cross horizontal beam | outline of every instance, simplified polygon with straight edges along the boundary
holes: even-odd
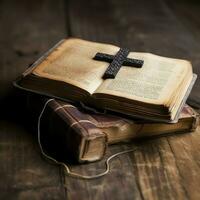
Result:
[[[103,76],[103,79],[111,78],[115,78],[115,77],[120,69],[122,65],[139,68],[141,68],[144,62],[143,60],[128,58],[127,57],[129,53],[129,51],[128,49],[124,49],[120,48],[116,55],[112,55],[98,52],[93,59],[95,60],[109,62],[110,64],[106,70]]]
[[[132,66],[137,68],[141,68],[144,62],[143,60],[128,58],[126,58],[123,63],[122,65],[127,66]],[[103,61],[111,63],[113,61],[114,57],[114,55],[107,54],[103,53],[97,53],[94,58],[94,60]]]

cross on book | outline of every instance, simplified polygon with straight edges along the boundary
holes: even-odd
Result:
[[[102,78],[104,79],[111,78],[113,79],[116,76],[122,65],[134,67],[139,68],[141,68],[144,62],[143,60],[134,59],[130,58],[127,58],[128,54],[129,54],[129,50],[125,48],[120,48],[116,55],[112,55],[103,53],[97,53],[93,59],[95,60],[109,62],[110,64],[104,74]]]

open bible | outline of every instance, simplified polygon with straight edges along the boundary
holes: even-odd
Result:
[[[193,73],[191,63],[185,60],[175,59],[163,57],[149,53],[130,52],[128,57],[145,61],[141,69],[127,66],[122,66],[114,79],[103,79],[102,77],[110,63],[103,61],[98,61],[93,59],[96,53],[99,52],[111,55],[115,55],[119,51],[119,47],[112,45],[86,41],[79,39],[72,38],[63,40],[47,53],[21,76],[14,84],[18,87],[27,90],[68,101],[81,102],[88,106],[109,110],[140,118],[169,122],[175,122],[188,96],[196,78]]]

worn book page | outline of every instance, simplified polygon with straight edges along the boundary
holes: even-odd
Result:
[[[92,94],[103,81],[102,77],[109,64],[109,63],[98,61],[93,60],[93,58],[97,52],[107,53],[110,54],[115,55],[119,49],[118,47],[112,45],[90,42],[78,39],[68,39],[63,43],[52,53],[38,66],[36,68],[33,72],[35,75],[55,80],[63,81],[69,83],[85,90]]]
[[[148,103],[157,104],[163,104],[168,101],[174,91],[177,89],[187,72],[190,67],[190,63],[186,61],[182,60],[167,58],[147,53],[133,53],[133,52],[129,54],[129,57],[144,60],[144,64],[142,68],[136,68],[124,66],[122,67],[115,78],[116,79],[109,79],[105,80],[103,84],[94,92],[99,93],[106,94],[123,97],[140,101]]]

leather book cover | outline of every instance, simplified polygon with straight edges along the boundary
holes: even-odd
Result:
[[[71,104],[58,100],[51,99],[47,106],[41,120],[41,140],[44,147],[52,152],[56,152],[64,157],[69,156],[79,162],[92,162],[101,159],[105,153],[107,145],[134,139],[139,138],[145,138],[181,132],[189,132],[195,130],[199,122],[198,114],[189,105],[185,105],[180,115],[179,121],[174,124],[151,122],[144,120],[134,120],[115,115],[90,113]],[[28,98],[28,108],[38,115],[42,109],[44,103],[49,99],[42,97],[38,97],[34,95],[30,95]]]

